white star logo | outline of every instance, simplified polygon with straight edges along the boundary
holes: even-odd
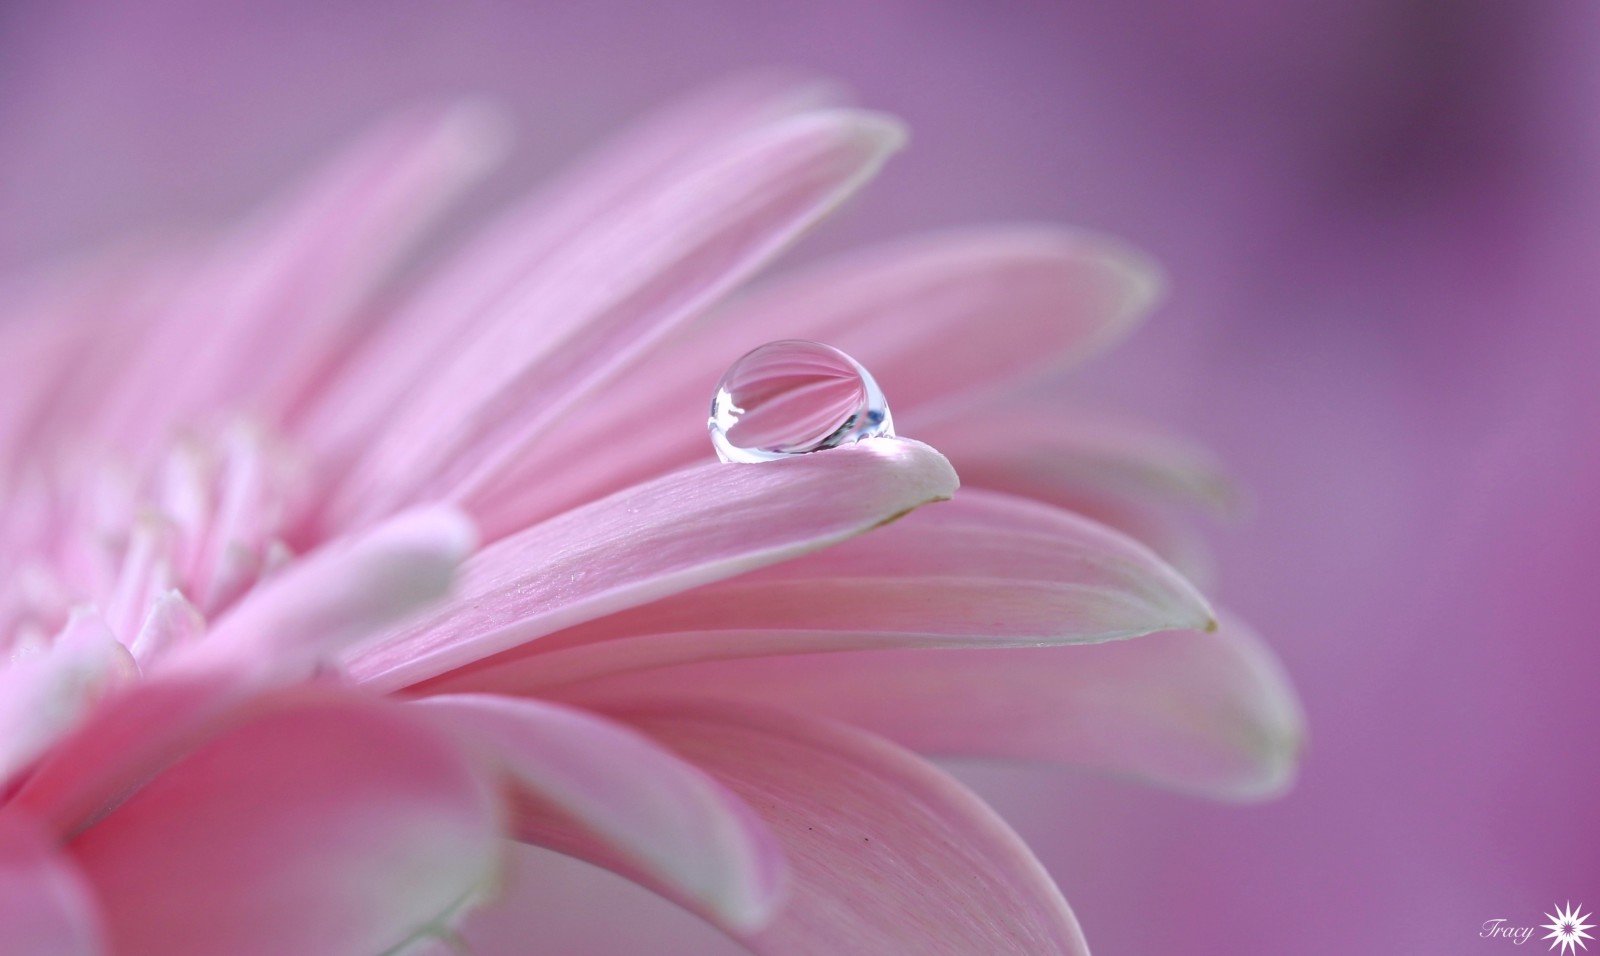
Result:
[[[1553,939],[1550,950],[1560,946],[1563,954],[1573,954],[1580,947],[1586,950],[1587,946],[1582,940],[1594,939],[1584,931],[1594,926],[1584,922],[1591,914],[1578,915],[1581,907],[1575,907],[1569,901],[1565,909],[1555,906],[1556,912],[1544,914],[1554,922],[1541,926],[1552,931],[1543,939]]]

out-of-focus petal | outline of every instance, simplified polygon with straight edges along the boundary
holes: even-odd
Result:
[[[73,418],[102,403],[106,380],[133,354],[127,339],[141,324],[152,290],[167,279],[162,263],[151,249],[115,251],[55,265],[29,276],[0,276],[0,301],[6,312],[0,330],[0,482],[13,477],[17,467],[36,463],[44,450],[59,451],[59,425],[77,423]]]
[[[166,674],[137,682],[101,702],[80,724],[45,753],[30,772],[8,806],[27,813],[64,838],[81,831],[175,760],[229,727],[276,706],[276,697],[262,693],[259,682],[237,668],[176,676]]]
[[[434,508],[409,513],[352,540],[336,543],[261,587],[209,634],[171,649],[153,676],[109,697],[46,755],[17,792],[16,803],[65,834],[79,831],[174,760],[216,734],[277,704],[263,692],[310,676],[345,644],[443,595],[459,563],[474,545],[471,525],[451,508]]]
[[[349,672],[371,687],[387,691],[432,677],[560,629],[832,545],[893,520],[926,503],[950,497],[956,491],[957,477],[939,454],[921,443],[896,439],[874,439],[820,453],[754,465],[715,463],[675,473],[565,514],[506,539],[474,556],[464,567],[457,601],[400,633],[351,653]]]
[[[129,644],[129,651],[143,669],[161,657],[202,637],[205,631],[205,622],[199,611],[177,589],[170,589],[152,600],[145,618],[133,640]]]
[[[1123,334],[1151,305],[1161,284],[1153,264],[1112,240],[1062,229],[1013,227],[955,233],[871,250],[805,272],[731,305],[607,392],[606,401],[561,427],[521,469],[538,482],[507,480],[498,485],[496,499],[475,510],[491,537],[520,520],[545,515],[705,456],[705,440],[697,418],[640,429],[639,421],[657,419],[661,408],[694,408],[704,404],[730,360],[776,338],[811,338],[839,347],[863,363],[883,388],[901,428],[919,439],[918,418],[933,406],[974,391],[1010,386],[1030,371],[1086,357]]]
[[[1208,542],[1188,513],[1147,499],[1089,494],[1078,495],[1058,486],[1048,498],[1025,496],[1051,504],[1118,531],[1148,547],[1202,590],[1211,590],[1216,586],[1218,570],[1216,561]]]
[[[1157,268],[1146,256],[1113,239],[1060,227],[1012,226],[970,230],[918,238],[854,254],[773,284],[731,307],[722,319],[706,325],[685,347],[704,352],[713,341],[756,346],[775,337],[805,337],[826,340],[865,362],[898,405],[912,414],[972,391],[1012,384],[1032,371],[1082,361],[1123,337],[1156,301],[1163,283]]]
[[[203,739],[208,725],[239,697],[240,678],[227,674],[228,679],[156,679],[137,683],[105,701],[45,755],[7,805],[46,822],[57,836],[68,834],[90,823],[99,811],[124,797],[160,768]]]
[[[1055,508],[969,489],[958,498],[836,547],[596,620],[444,677],[429,689],[497,690],[516,693],[614,673],[710,659],[895,647],[1010,646],[1108,641],[1166,629],[1202,629],[1212,625],[1211,608],[1190,584],[1146,548],[1116,532]]]
[[[218,402],[281,414],[326,366],[361,314],[361,307],[422,230],[460,187],[475,178],[498,152],[495,118],[476,103],[414,109],[378,126],[324,168],[297,193],[223,242],[214,260],[198,270],[185,298],[166,309],[165,318],[140,345],[137,364],[115,386],[121,401],[108,407],[100,432],[118,444],[149,451],[180,423],[194,420]]]
[[[950,456],[969,488],[992,489],[1053,504],[1115,528],[1146,544],[1202,587],[1210,587],[1216,574],[1210,550],[1192,523],[1192,509],[1198,507],[1220,516],[1232,516],[1241,509],[1241,494],[1212,454],[1196,444],[1139,421],[1083,413],[1059,414],[1043,410],[1016,396],[1001,396],[920,424],[915,432]]]
[[[100,956],[108,951],[91,889],[70,857],[27,820],[15,814],[0,814],[0,949],[9,956]]]
[[[333,544],[299,562],[251,592],[235,610],[223,617],[205,639],[188,645],[170,659],[170,667],[207,667],[232,663],[260,678],[290,679],[304,675],[357,638],[364,637],[445,596],[459,566],[476,547],[476,533],[470,522],[453,508],[437,507],[416,510],[399,516],[370,531]]]
[[[514,462],[529,442],[567,416],[583,414],[582,403],[674,328],[749,277],[859,188],[900,144],[904,135],[896,122],[874,114],[837,110],[814,112],[779,122],[739,139],[685,177],[638,199],[566,244],[500,303],[494,314],[395,411],[382,435],[352,466],[329,515],[335,525],[368,518],[403,503],[444,497],[469,500]],[[698,401],[683,413],[698,418]]]
[[[762,815],[782,845],[792,875],[786,904],[769,927],[746,938],[747,946],[764,956],[914,953],[932,956],[1083,954],[1087,951],[1072,913],[1047,874],[1018,837],[978,799],[946,774],[887,741],[832,723],[822,723],[755,708],[722,706],[713,708],[634,710],[620,716],[717,777]]]
[[[1279,794],[1290,782],[1304,734],[1303,718],[1292,688],[1270,649],[1245,626],[1230,621],[1215,633],[1176,632],[1149,635],[1135,640],[1081,647],[935,651],[878,651],[722,661],[622,675],[565,690],[562,694],[587,705],[666,696],[688,700],[722,700],[779,707],[801,714],[822,714],[882,735],[918,752],[944,756],[1009,758],[1105,770],[1220,799],[1257,799]]]
[[[1047,410],[1013,399],[969,407],[920,426],[916,434],[949,456],[969,486],[990,488],[1054,503],[1088,494],[1171,501],[1226,514],[1237,505],[1238,493],[1213,455],[1191,442],[1141,422]]]
[[[34,656],[12,662],[0,671],[0,784],[30,761],[87,712],[96,700],[118,683],[134,676],[137,668],[129,654],[92,610],[75,610],[62,633]]]
[[[524,797],[516,827],[519,837],[620,871],[732,930],[747,931],[762,926],[777,905],[782,873],[780,853],[769,831],[747,806],[707,775],[631,729],[578,710],[546,702],[485,695],[424,697],[417,706],[488,751]]]
[[[826,101],[817,85],[779,76],[747,76],[703,90],[650,116],[499,217],[444,265],[366,342],[305,423],[309,442],[336,459],[388,419],[397,403],[483,319],[493,316],[493,307],[557,249],[597,221],[626,209],[635,198],[661,188],[735,136]]]
[[[68,846],[102,903],[107,928],[116,951],[130,953],[330,956],[385,952],[415,937],[428,935],[483,893],[493,881],[499,859],[499,807],[487,781],[448,738],[394,705],[310,695],[304,700],[258,717],[207,743],[151,781]]]

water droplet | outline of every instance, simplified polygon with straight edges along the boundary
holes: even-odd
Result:
[[[747,353],[732,364],[716,387],[708,423],[712,444],[724,462],[760,462],[819,451],[873,437],[895,435],[887,402],[869,372],[843,351],[817,342],[797,339],[772,342]]]

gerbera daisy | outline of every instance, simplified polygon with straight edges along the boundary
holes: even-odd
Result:
[[[1096,767],[1233,799],[1274,793],[1286,783],[1301,730],[1295,702],[1269,653],[1135,535],[1166,541],[1158,498],[1214,498],[1219,484],[1203,455],[1145,429],[1020,407],[1007,390],[1026,375],[1088,356],[1119,336],[1150,305],[1158,282],[1145,260],[1111,240],[1053,227],[975,229],[870,251],[744,294],[736,290],[868,180],[904,138],[893,119],[820,103],[814,91],[752,80],[678,105],[506,215],[416,282],[395,274],[438,209],[491,160],[502,137],[481,106],[414,110],[380,127],[283,201],[221,236],[123,250],[12,284],[0,333],[0,651],[0,923],[16,953],[381,954],[448,941],[463,913],[494,901],[507,839],[541,844],[618,871],[702,915],[761,953],[1071,953],[1084,949],[1070,910],[1029,850],[979,799],[916,753],[999,756]],[[732,464],[714,456],[702,416],[726,366],[764,342],[823,341],[881,386],[900,435],[878,427]]]

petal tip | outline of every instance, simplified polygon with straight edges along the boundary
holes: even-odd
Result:
[[[1309,738],[1306,714],[1286,670],[1264,640],[1253,631],[1230,616],[1225,616],[1222,636],[1228,640],[1248,682],[1249,696],[1244,700],[1239,724],[1240,749],[1253,758],[1252,773],[1242,776],[1224,797],[1237,802],[1260,802],[1282,797],[1294,786],[1301,760],[1308,746]]]
[[[950,461],[935,448],[917,440],[900,437],[888,438],[879,437],[857,442],[854,447],[868,449],[896,460],[897,466],[916,484],[907,490],[909,498],[916,498],[916,503],[909,508],[886,519],[883,523],[887,523],[922,505],[952,499],[960,486],[959,476]]]
[[[823,136],[845,148],[848,161],[859,166],[857,185],[876,174],[886,160],[905,145],[909,135],[906,123],[889,114],[851,108],[827,108],[797,117],[793,121],[803,129],[808,127],[819,128]]]

